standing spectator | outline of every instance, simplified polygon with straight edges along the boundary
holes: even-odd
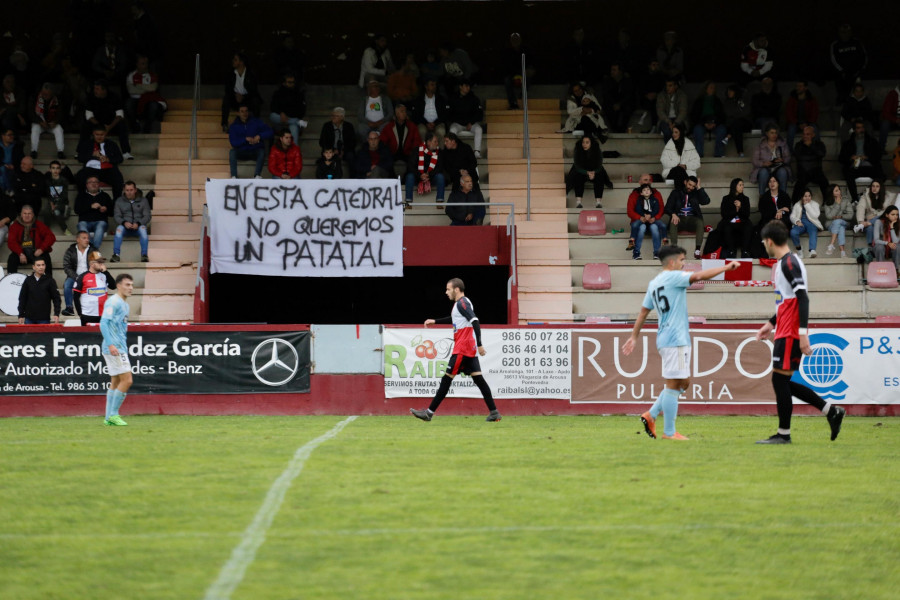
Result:
[[[617,33],[616,39],[612,43],[608,49],[608,54],[610,62],[616,62],[621,65],[626,73],[632,74],[636,73],[640,65],[644,62],[645,54],[642,50],[632,43],[632,36],[629,30],[623,27]]]
[[[792,224],[790,236],[795,246],[797,255],[802,259],[803,253],[799,236],[806,231],[809,238],[809,258],[817,258],[817,248],[818,232],[824,229],[819,219],[820,212],[819,205],[813,201],[811,192],[807,187],[803,192],[801,199],[794,204],[790,216]]]
[[[53,312],[53,323],[58,325],[60,313],[60,300],[57,285],[47,270],[47,264],[44,256],[39,256],[34,259],[32,266],[34,272],[23,281],[19,296],[18,309],[18,324],[51,324],[51,304]]]
[[[877,116],[871,103],[866,94],[865,86],[861,83],[857,83],[852,86],[852,91],[849,96],[843,99],[843,106],[841,112],[841,117],[844,127],[844,132],[839,131],[839,135],[846,134],[852,131],[852,123],[857,119],[861,119],[865,122],[867,131],[876,131],[874,125],[877,121]]]
[[[394,174],[394,162],[388,147],[381,139],[379,134],[373,130],[368,133],[366,146],[356,153],[353,165],[353,177],[360,179],[379,179],[392,178]]]
[[[16,212],[19,212],[23,206],[28,205],[32,206],[35,210],[36,215],[40,215],[42,204],[42,199],[47,195],[45,181],[43,175],[34,169],[33,158],[26,156],[21,159],[19,170],[15,172],[14,192]]]
[[[844,176],[852,198],[857,198],[856,178],[865,177],[880,180],[884,180],[884,173],[881,165],[882,147],[874,138],[868,135],[863,121],[858,120],[853,123],[854,132],[842,145],[839,157],[839,161],[842,167]]]
[[[463,143],[457,135],[451,131],[444,139],[444,149],[440,155],[444,164],[444,173],[451,183],[453,192],[459,189],[462,176],[468,175],[472,178],[474,190],[480,191],[479,178],[477,168],[477,159],[471,147]]]
[[[576,198],[576,207],[581,209],[585,185],[588,181],[592,183],[596,208],[602,208],[602,201],[604,190],[604,186],[613,187],[606,171],[602,164],[602,153],[596,140],[586,134],[575,144],[573,163],[567,178],[567,189],[574,189]]]
[[[157,25],[151,15],[146,12],[146,4],[141,0],[134,0],[131,5],[131,12],[133,20],[134,38],[134,48],[136,53],[147,57],[155,72],[159,69],[162,56],[162,45]]]
[[[100,191],[99,180],[94,176],[89,176],[86,180],[85,190],[80,192],[76,198],[75,211],[78,216],[78,231],[86,231],[92,234],[92,246],[99,249],[108,227],[108,218],[113,213],[114,205],[113,201],[107,193]]]
[[[769,123],[778,123],[780,118],[782,100],[780,95],[775,86],[774,80],[770,77],[764,77],[761,82],[761,89],[751,99],[751,112],[755,128],[762,129]]]
[[[666,78],[664,91],[658,95],[656,106],[659,130],[663,136],[664,142],[668,142],[672,136],[672,128],[677,123],[684,123],[688,115],[688,98],[675,79]]]
[[[486,213],[483,196],[480,191],[474,189],[471,176],[465,175],[461,177],[459,189],[451,193],[445,208],[445,213],[451,220],[451,225],[457,226],[478,225],[483,224],[483,220]],[[480,203],[481,205],[475,205],[471,203]]]
[[[593,42],[586,37],[586,32],[584,26],[578,26],[573,30],[572,35],[563,52],[566,80],[581,83],[586,86],[591,83],[599,69],[599,51]]]
[[[534,64],[534,56],[530,48],[526,48],[523,44],[522,37],[519,33],[512,33],[509,37],[509,46],[501,54],[500,61],[509,110],[518,110],[517,89],[521,89],[523,84],[522,77],[522,55],[525,59],[524,72],[528,85],[533,84],[536,71]]]
[[[632,260],[642,260],[641,249],[645,234],[649,231],[651,235],[654,260],[658,255],[663,239],[668,243],[666,226],[662,220],[664,213],[665,206],[659,191],[652,188],[649,177],[641,177],[642,182],[629,196],[627,203],[627,213],[630,219],[630,238],[626,250],[632,250]]]
[[[723,197],[720,206],[720,213],[722,218],[718,226],[723,242],[726,259],[732,259],[737,257],[737,249],[740,245],[742,259],[751,257],[751,242],[753,230],[753,226],[750,216],[750,200],[744,193],[744,181],[738,177],[731,181],[728,194]]]
[[[569,116],[563,128],[557,133],[570,133],[576,130],[580,130],[586,135],[605,141],[608,128],[601,112],[601,107],[598,100],[594,94],[590,92],[579,83],[573,83],[570,87],[570,91],[567,101],[567,112]]]
[[[3,132],[0,135],[0,193],[6,194],[12,196],[14,187],[15,173],[24,155],[22,144],[15,139],[15,131],[10,128],[0,128]]]
[[[36,97],[32,107],[31,122],[31,158],[37,158],[40,135],[45,132],[53,134],[57,150],[57,158],[65,159],[64,146],[64,131],[60,124],[61,112],[59,100],[53,90],[52,84],[45,82]]]
[[[117,288],[114,279],[107,270],[105,259],[97,250],[89,252],[88,263],[88,269],[80,274],[73,289],[74,295],[74,303],[80,318],[81,325],[86,326],[92,323],[100,323],[104,305],[108,296],[108,290]]]
[[[148,57],[140,54],[136,60],[136,69],[126,76],[126,87],[129,97],[126,107],[126,111],[133,124],[140,133],[151,133],[159,131],[158,124],[162,121],[164,112],[167,108],[167,103],[158,90],[159,84],[158,75],[150,70]]]
[[[834,252],[836,242],[840,249],[840,258],[847,258],[845,247],[845,233],[847,228],[854,219],[854,213],[853,206],[849,199],[843,196],[840,186],[833,183],[824,201],[825,228],[832,234],[830,242],[826,250],[826,255],[831,256]]]
[[[474,134],[474,153],[476,158],[481,158],[480,150],[482,141],[483,129],[481,123],[483,119],[483,108],[480,100],[471,90],[470,81],[462,80],[459,86],[459,95],[450,100],[449,110],[450,132],[458,135],[464,131]]]
[[[665,86],[665,78],[662,72],[660,64],[656,57],[652,57],[649,61],[645,72],[637,80],[637,106],[643,113],[638,122],[640,130],[646,132],[657,125],[658,116],[656,109],[658,96]]]
[[[87,97],[85,113],[86,121],[83,128],[82,141],[87,140],[99,125],[108,134],[117,133],[121,145],[122,158],[130,160],[134,158],[130,152],[129,134],[128,123],[125,117],[123,106],[117,95],[109,92],[107,82],[100,80],[94,83],[92,94]]]
[[[34,264],[37,258],[42,258],[46,260],[46,270],[48,275],[52,273],[52,265],[50,255],[53,245],[56,240],[55,236],[45,224],[35,219],[35,210],[27,205],[22,208],[17,219],[10,224],[7,245],[10,251],[7,264],[7,273],[17,273],[20,265]]]
[[[124,179],[118,167],[123,161],[123,154],[115,143],[106,137],[106,128],[99,124],[94,126],[93,139],[87,139],[80,142],[77,149],[77,159],[83,166],[76,178],[80,189],[85,188],[88,177],[94,177],[111,186],[115,196],[120,195],[124,184]]]
[[[744,157],[744,134],[751,130],[750,111],[742,97],[742,91],[740,87],[734,84],[727,87],[726,97],[723,103],[723,109],[725,114],[727,134],[723,142],[727,145],[733,138],[739,157]]]
[[[346,110],[342,107],[335,107],[332,111],[330,121],[323,124],[319,139],[319,145],[322,150],[329,149],[333,150],[338,161],[345,160],[352,165],[354,152],[356,147],[356,132],[351,123],[345,121]]]
[[[701,166],[700,158],[692,142],[685,136],[685,125],[676,122],[671,128],[671,137],[663,149],[660,160],[663,168],[662,174],[667,179],[673,180],[676,189],[681,189],[690,175],[696,177],[696,172]]]
[[[228,129],[230,143],[232,147],[229,153],[230,173],[232,178],[237,178],[237,160],[255,160],[254,177],[260,179],[265,157],[265,140],[271,139],[274,135],[272,129],[260,119],[252,116],[249,107],[243,103],[238,109],[238,115]]]
[[[609,75],[604,78],[602,84],[603,104],[612,131],[619,133],[625,132],[629,120],[634,110],[634,99],[635,91],[632,79],[628,74],[623,72],[622,67],[617,63],[613,63],[610,67]]]
[[[785,114],[788,125],[788,137],[787,142],[789,147],[793,148],[794,142],[797,131],[802,131],[804,127],[808,125],[813,127],[818,135],[817,125],[819,114],[819,103],[808,88],[808,82],[802,80],[795,83],[795,89],[791,93],[786,105]]]
[[[695,147],[701,159],[704,155],[705,137],[707,133],[713,134],[715,138],[714,157],[724,157],[725,147],[725,139],[728,132],[726,125],[726,120],[723,103],[716,94],[716,86],[714,82],[709,81],[704,84],[703,92],[695,101],[691,110],[691,121],[694,125],[693,134]]]
[[[298,84],[297,77],[292,73],[284,73],[281,85],[273,94],[270,105],[271,109],[270,120],[275,127],[288,127],[295,140],[300,140],[301,130],[308,125],[305,119],[307,107],[305,95],[302,85]]]
[[[900,129],[900,84],[897,84],[886,96],[882,106],[879,141],[880,148],[884,149],[886,148],[888,136],[890,131]]]
[[[80,275],[89,269],[88,258],[91,253],[98,249],[90,245],[90,234],[86,231],[79,231],[75,238],[75,242],[68,247],[63,256],[63,269],[66,275],[64,286],[64,297],[65,307],[62,312],[63,316],[75,316],[73,290]]]
[[[417,126],[408,120],[407,109],[405,105],[401,103],[394,107],[394,119],[382,129],[380,138],[388,147],[395,161],[401,161],[405,164],[414,159],[417,151],[422,142],[419,136]]]
[[[242,104],[247,106],[252,114],[259,115],[262,104],[262,99],[258,87],[259,81],[255,72],[248,67],[245,54],[241,52],[235,52],[232,57],[232,70],[226,77],[221,112],[221,124],[223,132],[229,133],[228,118],[231,110],[238,110]]]
[[[449,41],[441,44],[438,50],[442,75],[439,82],[451,97],[457,93],[461,81],[472,81],[478,70],[477,66],[473,63],[468,53],[463,49],[455,46]]]
[[[765,33],[760,32],[754,35],[754,39],[743,49],[741,55],[739,81],[745,88],[750,82],[757,81],[763,81],[767,78],[771,80],[774,63],[768,55],[768,39]],[[766,115],[765,118],[772,118],[772,115]]]
[[[416,161],[408,166],[405,180],[406,186],[406,202],[411,204],[413,197],[413,189],[417,188],[419,195],[430,192],[433,184],[436,189],[436,202],[443,202],[445,193],[445,178],[438,139],[435,133],[427,132],[424,143],[418,145]]]
[[[337,157],[334,148],[324,148],[320,157],[316,163],[316,179],[341,179],[343,176],[341,160]]]
[[[124,50],[119,46],[116,33],[112,31],[107,31],[104,36],[104,44],[95,51],[91,65],[94,77],[116,84],[121,84],[128,64]]]
[[[870,183],[868,188],[859,198],[856,209],[856,213],[857,225],[854,226],[854,232],[857,233],[861,231],[865,232],[867,244],[871,246],[874,240],[874,225],[876,220],[883,214],[885,205],[890,204],[886,199],[886,192],[881,181],[874,180]]]
[[[6,244],[11,223],[16,219],[15,207],[13,198],[5,193],[0,193],[0,245]]]
[[[769,123],[764,130],[764,135],[754,153],[752,164],[754,168],[751,173],[751,182],[759,184],[759,193],[763,194],[767,188],[769,176],[775,176],[779,183],[779,188],[786,193],[788,181],[790,177],[790,167],[791,153],[789,147],[785,141],[779,134],[777,126],[773,123]]]
[[[418,94],[418,87],[417,82],[420,75],[419,69],[415,62],[415,55],[411,53],[406,55],[403,65],[396,71],[388,76],[386,88],[387,93],[394,103],[411,103]]]
[[[829,55],[835,78],[836,100],[837,104],[841,105],[849,94],[852,85],[860,81],[867,65],[868,58],[865,47],[860,40],[853,37],[852,27],[845,23],[838,28],[838,38],[831,43]]]
[[[79,130],[83,125],[86,104],[88,95],[89,85],[88,81],[74,63],[72,57],[66,56],[61,60],[63,88],[61,99],[65,112],[67,127],[75,131]]]
[[[112,262],[119,262],[120,258],[122,241],[124,236],[135,237],[139,238],[141,256],[141,262],[148,262],[148,228],[151,218],[151,210],[148,200],[142,196],[133,180],[125,183],[122,197],[117,198],[114,208],[114,218],[116,225]]]
[[[386,94],[382,93],[381,85],[377,80],[373,79],[366,84],[367,95],[360,104],[358,114],[358,132],[360,137],[366,138],[369,132],[374,131],[380,134],[394,114],[394,108],[392,102]]]
[[[379,33],[375,35],[370,46],[364,50],[361,60],[360,74],[358,84],[360,88],[364,87],[370,81],[374,79],[380,83],[385,83],[389,74],[396,70],[390,51],[387,47],[388,43],[387,36]]]
[[[899,219],[900,211],[896,205],[886,207],[881,217],[875,222],[874,231],[874,252],[876,261],[886,261],[889,257],[893,261],[896,273],[900,276],[900,251],[897,246],[900,242],[900,223]]]
[[[793,199],[795,202],[800,199],[802,192],[811,182],[818,185],[822,194],[823,201],[827,200],[828,194],[828,180],[824,173],[823,166],[823,161],[826,155],[826,145],[816,137],[815,129],[810,125],[803,128],[802,140],[794,146],[794,155],[797,165],[797,177],[794,189]]]
[[[758,205],[758,210],[760,214],[760,220],[757,226],[758,231],[761,231],[766,224],[773,220],[781,220],[789,232],[791,228],[790,215],[792,204],[786,190],[782,189],[776,176],[771,174],[765,181],[766,187],[766,191],[760,195]]]
[[[23,89],[16,84],[16,79],[14,75],[8,74],[2,79],[2,95],[0,95],[0,127],[17,131],[25,129],[27,124],[26,117],[26,95]]]
[[[289,74],[294,76],[298,87],[303,84],[306,58],[303,50],[296,46],[296,37],[289,33],[284,35],[279,46],[273,51],[273,62],[278,74],[282,76]]]
[[[663,34],[663,43],[657,48],[656,57],[660,63],[662,71],[668,79],[673,79],[680,83],[685,80],[684,73],[684,52],[680,45],[678,45],[678,34],[674,31],[668,31]]]
[[[268,169],[274,179],[299,179],[302,170],[303,162],[300,148],[295,142],[290,130],[284,128],[275,139],[270,149],[268,161]]]
[[[449,104],[448,100],[437,92],[437,82],[433,79],[427,79],[424,84],[423,93],[411,106],[411,120],[417,124],[420,138],[424,139],[429,132],[435,133],[440,143],[446,133],[446,126],[448,119]]]
[[[697,177],[692,175],[687,178],[683,188],[674,189],[667,200],[665,211],[670,217],[668,236],[671,245],[677,246],[679,230],[693,231],[695,235],[695,245],[694,258],[699,259],[702,255],[701,249],[705,230],[701,206],[710,204],[710,199],[706,192],[701,186]]]

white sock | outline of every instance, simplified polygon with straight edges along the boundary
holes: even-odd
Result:
[[[832,407],[832,403],[826,402],[825,406],[821,409],[822,413],[827,416],[829,413]]]
[[[778,428],[777,430],[777,434],[784,436],[790,436],[790,429],[786,429]]]

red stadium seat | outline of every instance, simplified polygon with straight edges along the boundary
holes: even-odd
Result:
[[[701,263],[697,262],[686,262],[684,266],[684,271],[693,273],[702,270]],[[688,289],[693,290],[700,290],[704,289],[705,285],[705,281],[697,281],[690,285]]]
[[[879,315],[875,317],[875,322],[884,324],[891,323],[895,323],[900,324],[900,315]]]
[[[580,235],[606,235],[606,226],[605,215],[602,210],[584,210],[579,214],[578,227],[578,231]]]
[[[606,290],[611,288],[611,275],[609,265],[605,263],[589,263],[584,266],[582,281],[582,285],[584,289],[599,290]]]
[[[888,261],[878,262],[874,261],[868,264],[867,277],[867,284],[869,287],[883,289],[898,288],[897,273],[893,263]]]

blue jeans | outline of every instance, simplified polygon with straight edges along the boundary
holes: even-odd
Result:
[[[794,225],[790,232],[790,236],[796,248],[800,249],[800,234],[806,232],[809,237],[809,250],[812,251],[816,250],[817,246],[817,242],[818,228],[806,218],[801,219],[802,225]]]
[[[838,218],[833,220],[829,227],[829,231],[833,234],[837,234],[837,241],[839,246],[845,246],[845,233],[847,225],[846,221]]]
[[[270,113],[270,121],[273,125],[277,135],[279,127],[286,125],[293,136],[294,142],[299,144],[300,130],[299,121],[302,119],[293,117],[289,117],[286,123],[281,120],[280,114],[272,112],[274,113]]]
[[[24,324],[49,324],[52,322],[49,320],[32,320],[28,318],[24,318]]]
[[[864,227],[864,232],[866,237],[867,245],[871,246],[874,242],[874,225],[869,225]]]
[[[758,176],[759,194],[761,195],[765,193],[768,188],[768,181],[771,175],[771,172],[769,168],[763,167],[758,172]],[[787,189],[788,175],[786,166],[775,170],[775,177],[779,184],[779,193],[787,193]]]
[[[104,220],[102,221],[79,221],[77,225],[77,231],[86,231],[92,234],[91,241],[91,245],[99,249],[108,227],[108,222]]]
[[[724,156],[725,148],[724,140],[727,134],[727,129],[725,125],[719,124],[712,131],[715,136],[715,145],[714,156],[719,157]],[[704,155],[704,145],[706,132],[708,131],[703,124],[699,124],[694,127],[693,134],[694,142],[698,155],[702,158]]]
[[[72,278],[67,277],[64,283],[64,294],[65,308],[72,308],[74,305],[74,296],[73,291],[76,280]]]
[[[405,182],[406,190],[405,195],[407,202],[412,202],[414,191],[418,184],[418,170],[413,170],[406,174]],[[430,179],[435,189],[436,187],[436,198],[438,202],[443,202],[445,193],[445,176],[441,173],[436,173]]]
[[[258,147],[260,148],[252,149],[240,150],[233,148],[229,152],[230,174],[233,177],[237,177],[237,160],[256,161],[254,176],[259,176],[262,171],[265,159],[265,150],[263,146]]]
[[[119,256],[123,237],[127,235],[130,237],[139,236],[141,255],[144,256],[148,254],[148,235],[146,226],[141,225],[137,230],[131,229],[126,229],[123,225],[119,225],[116,229],[114,240],[114,246],[113,253]]]
[[[654,255],[658,254],[661,244],[661,240],[666,237],[666,227],[664,223],[658,220],[651,224],[641,222],[639,219],[631,223],[631,237],[634,241],[633,257],[641,255],[641,249],[644,237],[648,229],[651,235]]]
[[[671,129],[667,120],[659,122],[658,128],[663,137],[663,143],[666,144],[670,140],[672,136]]]

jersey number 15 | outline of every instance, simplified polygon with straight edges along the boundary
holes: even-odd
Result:
[[[670,311],[670,306],[667,297],[663,294],[664,286],[661,286],[655,290],[653,294],[656,305],[659,312],[664,313]]]

